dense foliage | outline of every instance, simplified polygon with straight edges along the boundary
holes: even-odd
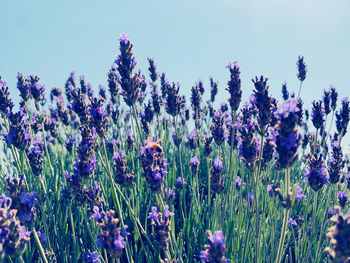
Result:
[[[253,92],[248,102],[242,104],[241,69],[237,62],[227,64],[229,80],[224,88],[211,78],[207,97],[203,82],[199,81],[192,87],[190,101],[181,95],[180,83],[169,82],[165,73],[160,74],[153,59],[149,59],[149,78],[137,70],[132,43],[126,34],[120,34],[120,51],[107,76],[108,90],[102,86],[95,92],[82,75],[79,80],[72,72],[63,89],[56,87],[47,92],[37,76],[27,77],[19,73],[17,85],[21,99],[19,106],[13,104],[7,84],[0,79],[0,104],[2,136],[2,149],[0,212],[0,262],[207,262],[211,263],[236,262],[350,262],[350,216],[348,212],[348,194],[350,187],[350,163],[342,148],[342,140],[347,132],[350,108],[348,98],[338,101],[338,95],[334,87],[325,91],[321,100],[313,102],[310,115],[300,96],[302,85],[308,74],[303,56],[297,60],[297,76],[300,81],[298,95],[288,91],[287,84],[283,82],[281,99],[274,98],[269,91],[268,79],[262,76],[252,79]],[[214,104],[219,87],[227,90],[228,100],[216,108]]]

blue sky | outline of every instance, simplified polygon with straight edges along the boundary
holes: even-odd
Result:
[[[272,94],[279,98],[282,81],[287,81],[289,89],[297,90],[299,85],[296,75],[296,62],[298,55],[303,55],[308,66],[308,74],[303,87],[302,95],[306,106],[310,106],[312,100],[321,98],[322,91],[332,84],[338,89],[341,97],[350,96],[348,77],[350,68],[350,1],[346,0],[292,0],[209,0],[143,1],[139,0],[127,1],[48,1],[0,0],[1,19],[0,26],[0,75],[8,83],[13,96],[19,96],[15,86],[17,72],[40,75],[43,84],[48,87],[63,86],[70,72],[74,70],[77,75],[85,75],[87,80],[95,86],[106,83],[106,74],[118,51],[118,37],[121,32],[126,32],[134,43],[135,55],[141,69],[146,70],[147,57],[153,57],[160,71],[165,71],[171,81],[180,81],[182,92],[188,96],[192,85],[199,79],[203,80],[207,88],[209,75],[220,82],[218,100],[226,100],[227,94],[224,89],[228,78],[228,71],[225,67],[228,61],[238,61],[241,66],[244,98],[248,97],[253,87],[250,79],[261,74],[268,77]],[[350,143],[349,133],[344,142]]]

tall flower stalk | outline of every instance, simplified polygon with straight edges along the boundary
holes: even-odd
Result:
[[[297,106],[297,100],[293,99],[279,104],[276,114],[278,121],[276,125],[276,134],[274,139],[276,146],[276,150],[278,154],[278,162],[280,168],[285,169],[284,188],[283,198],[286,200],[290,199],[289,193],[290,189],[290,168],[297,159],[297,151],[299,144],[300,146],[301,137],[296,128],[297,123],[299,114],[298,113],[300,109]],[[275,262],[279,263],[281,262],[285,238],[286,237],[287,225],[289,218],[290,206],[284,206],[284,212],[283,223],[278,248],[277,254]],[[296,201],[293,200],[290,202],[294,203]]]

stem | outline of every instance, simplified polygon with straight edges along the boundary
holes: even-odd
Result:
[[[40,240],[34,227],[33,226],[33,231],[32,231],[36,242],[39,248],[40,253],[43,261],[45,262],[43,263],[48,263],[48,261],[45,255],[45,252],[40,241]]]
[[[303,83],[301,80],[300,84],[297,98],[300,98],[301,91],[302,87],[302,83]]]
[[[285,239],[286,235],[288,221],[289,215],[289,210],[287,207],[284,211],[284,217],[283,221],[282,230],[279,243],[277,255],[275,263],[279,263],[281,262],[284,244]],[[286,187],[285,192],[286,192],[286,196],[288,196],[289,188],[289,182],[290,172],[290,168],[287,168],[285,176],[285,183]]]
[[[113,197],[116,201],[117,207],[119,214],[120,220],[122,224],[123,225],[124,225],[124,221],[120,204],[118,196],[116,194],[116,190],[115,188],[111,170],[109,162],[106,148],[105,139],[103,138],[101,138],[103,142],[103,151],[104,149],[105,160],[109,176],[110,176],[113,192],[114,193]],[[129,262],[133,262],[131,259],[130,261],[129,248],[130,250],[129,245],[127,242],[126,253],[128,261]],[[126,242],[128,238],[126,236]]]
[[[143,133],[141,133],[141,131],[137,116],[137,112],[136,111],[134,103],[132,106],[132,109],[135,121],[137,126],[137,131],[138,129],[139,136],[142,141],[141,144],[144,142]]]

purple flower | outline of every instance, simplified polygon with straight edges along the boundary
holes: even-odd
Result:
[[[179,147],[182,141],[183,137],[184,136],[180,135],[178,136],[175,131],[172,135],[172,138],[176,147]]]
[[[194,172],[194,174],[198,172],[199,161],[197,157],[193,157],[192,159],[191,157],[190,163],[190,167],[193,174]]]
[[[211,123],[210,129],[215,142],[218,146],[221,146],[225,139],[225,131],[226,133],[224,122],[225,124],[225,117],[226,117],[221,111],[217,111],[214,116],[212,120],[212,125]]]
[[[298,72],[297,76],[298,78],[301,82],[305,80],[306,76],[307,69],[306,65],[304,61],[304,57],[303,56],[299,56],[298,59],[297,63],[295,64],[297,64]]]
[[[273,99],[268,93],[269,86],[267,85],[267,81],[268,79],[261,76],[260,78],[256,77],[252,80],[254,84],[255,90],[254,88],[253,93],[254,91],[252,104],[254,104],[258,111],[257,119],[258,125],[258,130],[260,134],[264,134],[266,130],[267,125],[269,124],[272,118],[272,115],[274,107],[273,103]]]
[[[332,146],[331,155],[328,161],[328,166],[327,170],[329,175],[329,179],[330,183],[334,184],[338,183],[340,179],[341,171],[344,167],[345,163],[343,159],[342,149],[338,141],[333,141]]]
[[[239,154],[246,166],[249,170],[253,171],[255,168],[258,157],[258,144],[257,140],[254,136],[255,128],[254,122],[250,119],[246,121],[248,122],[239,127],[240,136],[239,139]]]
[[[327,216],[328,218],[329,219],[335,215],[336,214],[333,208],[331,208],[333,207],[329,208]]]
[[[305,178],[307,178],[310,186],[314,191],[318,191],[319,190],[326,184],[328,184],[328,181],[329,177],[327,172],[326,167],[322,158],[322,154],[318,154],[316,153],[314,154],[309,154],[308,157],[308,166],[306,169],[305,174]]]
[[[123,96],[125,102],[128,106],[132,106],[138,98],[141,90],[142,81],[142,77],[139,71],[133,75],[133,71],[136,65],[135,57],[133,55],[133,45],[130,41],[128,37],[124,32],[120,36],[120,43],[119,47],[120,51],[120,54],[115,61],[120,77],[120,85],[122,89],[121,95]]]
[[[297,157],[297,150],[300,144],[301,136],[296,128],[298,120],[298,113],[300,109],[297,106],[297,100],[293,99],[289,100],[279,104],[276,113],[275,113],[278,120],[276,127],[276,131],[270,130],[272,138],[275,142],[276,146],[276,150],[278,154],[278,163],[281,168],[287,168],[291,166],[296,161]]]
[[[330,102],[331,104],[331,91],[328,91],[324,90],[323,99],[325,114],[328,115],[331,111]]]
[[[297,202],[299,200],[304,200],[306,197],[307,196],[303,194],[302,191],[303,191],[301,187],[300,186],[296,186],[295,195],[295,201]]]
[[[83,262],[86,263],[100,263],[101,261],[101,256],[99,256],[97,251],[95,251],[91,253],[89,252],[85,252],[82,258],[83,258]]]
[[[109,255],[114,258],[120,258],[124,250],[126,244],[125,239],[127,233],[125,233],[125,229],[119,227],[119,219],[114,217],[115,212],[112,210],[106,212],[101,210],[100,218],[97,222],[100,229],[97,242],[98,246],[106,250]]]
[[[342,135],[340,136],[344,136],[347,132],[347,128],[350,120],[350,105],[349,100],[348,98],[344,98],[342,101],[341,107],[339,111],[336,112],[336,125],[338,133]]]
[[[43,163],[42,154],[43,156],[41,148],[39,145],[35,145],[31,148],[30,152],[28,149],[27,154],[27,155],[31,169],[34,175],[39,176],[42,174],[42,161]]]
[[[126,156],[124,151],[120,151],[122,152],[120,154],[116,152],[115,151],[113,159],[114,163],[113,165],[115,168],[115,177],[116,183],[122,186],[129,186],[133,184],[134,182],[135,177],[133,172],[129,172],[129,167],[125,164],[127,163]]]
[[[98,222],[100,222],[102,218],[100,213],[99,211],[99,207],[95,206],[94,205],[93,210],[94,214],[90,217],[90,220],[94,220]]]
[[[152,211],[153,212],[149,213],[148,218],[150,218],[155,221],[158,219],[158,211],[157,207],[152,207]]]
[[[296,221],[291,218],[288,220],[288,225],[292,227],[297,227],[298,225]]]
[[[148,218],[152,219],[152,223],[153,229],[152,235],[160,249],[166,250],[168,248],[168,244],[170,240],[170,236],[171,226],[170,217],[174,215],[175,214],[169,211],[169,206],[165,204],[164,209],[164,219],[162,213],[158,211],[157,207],[152,207],[152,212],[150,213],[149,214]]]
[[[338,200],[341,207],[344,208],[348,200],[348,196],[347,196],[346,192],[338,192]]]
[[[163,178],[166,173],[167,159],[163,158],[164,154],[163,150],[159,143],[155,142],[150,139],[148,139],[145,146],[140,148],[140,154],[138,158],[140,159],[143,170],[143,174],[148,184],[148,186],[152,191],[157,192],[161,189],[164,183]]]
[[[187,143],[191,149],[191,150],[195,151],[199,146],[200,142],[199,134],[197,130],[196,129],[194,130],[188,134],[187,139]]]
[[[104,101],[100,99],[90,97],[91,104],[89,112],[90,116],[90,128],[95,128],[97,133],[100,137],[104,137],[105,133],[107,132],[108,126],[108,116],[106,111],[103,107]]]
[[[26,229],[16,217],[16,209],[12,209],[12,202],[11,198],[4,196],[0,196],[0,212],[1,216],[0,225],[0,231],[1,235],[0,244],[1,249],[0,252],[0,258],[3,258],[5,254],[12,257],[17,257],[21,255],[25,250],[26,244],[30,239],[30,232],[25,230]]]
[[[164,189],[164,200],[167,201],[174,201],[175,199],[175,192],[169,187],[168,187]]]
[[[209,230],[206,231],[207,239],[209,244],[204,245],[204,250],[200,252],[200,257],[203,263],[213,263],[217,262],[223,263],[227,263],[230,261],[229,260],[225,258],[225,253],[227,250],[225,246],[225,239],[222,231],[221,230],[217,231],[214,232],[214,234]]]
[[[74,173],[79,177],[86,178],[90,178],[95,168],[96,162],[97,161],[94,152],[94,145],[95,135],[92,130],[88,127],[83,125],[80,129],[82,138],[78,148],[77,147],[78,158],[75,162],[74,167]]]
[[[215,100],[216,94],[217,96],[218,88],[218,83],[213,80],[213,78],[210,78],[210,84],[211,90],[210,88],[211,96],[211,102],[213,103]]]
[[[36,102],[42,101],[44,100],[45,90],[44,86],[42,86],[39,82],[40,78],[37,76],[29,76],[29,80],[28,80],[30,84],[30,91],[33,97]]]
[[[331,95],[330,93],[331,101],[331,107],[333,111],[336,109],[338,94],[336,91],[335,87],[331,86],[330,87],[330,91]]]
[[[17,89],[19,90],[20,94],[21,97],[24,102],[27,102],[32,96],[31,91],[31,87],[29,79],[28,79],[20,73],[18,73],[17,76]]]
[[[325,249],[326,252],[329,256],[332,261],[337,262],[347,262],[349,258],[349,250],[350,238],[349,234],[350,226],[350,213],[343,215],[342,213],[338,213],[338,214],[330,219],[334,224],[334,225],[327,230],[329,231],[326,235],[330,241],[330,246]]]
[[[289,99],[289,93],[287,89],[287,84],[285,81],[282,85],[282,96],[284,100],[285,101]]]
[[[117,71],[117,65],[114,63],[111,67],[111,68],[107,75],[108,79],[108,84],[109,92],[111,96],[111,100],[113,104],[119,103],[119,87],[120,77]]]
[[[213,191],[218,194],[224,190],[224,175],[221,174],[223,170],[223,164],[221,159],[219,155],[218,155],[214,162],[214,163],[210,170],[211,174],[211,182]]]
[[[184,99],[179,94],[179,90],[180,86],[179,83],[175,84],[176,83],[172,83],[172,85],[167,84],[166,91],[165,106],[166,112],[170,115],[174,117],[179,114],[181,109],[184,107],[185,103]]]
[[[148,70],[149,70],[151,80],[153,81],[151,82],[156,82],[157,78],[158,78],[158,74],[156,70],[156,66],[153,59],[152,58],[148,58],[149,66]]]
[[[233,62],[233,63],[229,62],[227,66],[230,72],[230,80],[228,81],[226,90],[230,93],[230,97],[228,100],[232,111],[236,111],[238,110],[242,95],[241,83],[240,74],[240,67],[237,62]]]
[[[4,114],[8,113],[8,109],[12,109],[14,105],[13,104],[10,97],[10,93],[8,90],[8,88],[6,82],[2,81],[0,75],[0,112]]]
[[[322,101],[313,101],[313,106],[311,115],[313,126],[317,129],[321,128],[324,122],[324,118],[325,112],[323,107],[322,106]]]
[[[10,125],[9,132],[5,136],[7,142],[13,145],[20,150],[25,150],[30,145],[31,141],[31,137],[29,131],[29,125],[27,119],[24,119],[25,113],[25,109],[21,108],[19,112],[13,114],[11,110],[10,110],[7,115],[10,121]]]
[[[199,120],[201,117],[202,110],[201,108],[202,94],[200,88],[198,84],[194,85],[196,86],[192,86],[191,93],[191,104],[193,112],[194,112],[193,115],[194,120]]]
[[[179,189],[181,189],[187,184],[185,180],[183,179],[185,178],[179,177],[178,177],[175,183],[175,187]]]
[[[211,143],[213,139],[213,137],[211,136],[206,135],[206,137],[204,139],[204,152],[205,156],[209,156],[212,151],[212,148]]]

